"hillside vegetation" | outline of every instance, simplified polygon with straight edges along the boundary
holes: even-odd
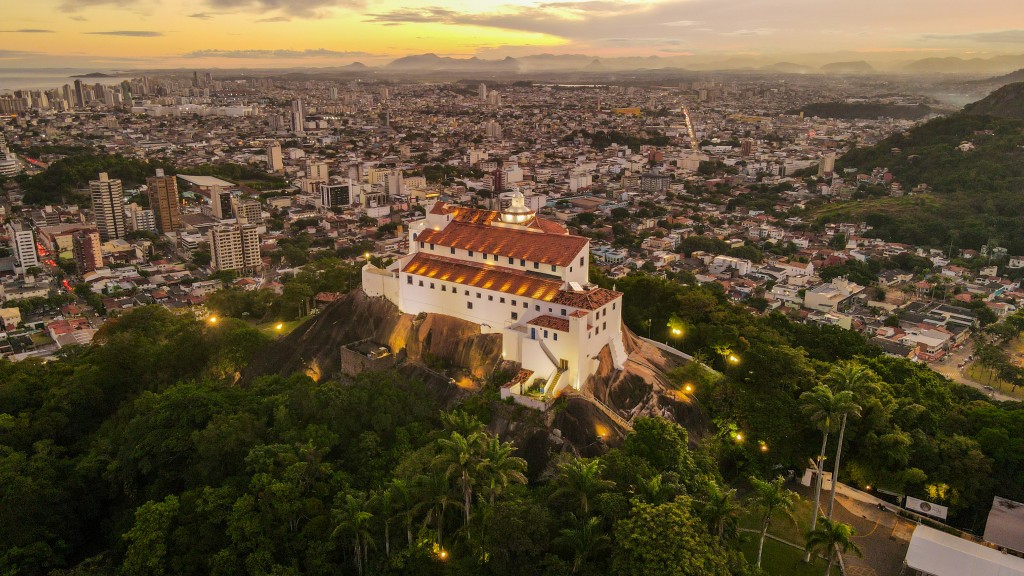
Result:
[[[852,149],[837,162],[838,168],[856,168],[865,174],[877,167],[888,168],[906,191],[924,182],[933,190],[932,194],[907,198],[881,198],[827,205],[816,213],[820,221],[865,221],[874,227],[872,235],[890,241],[945,248],[949,246],[978,249],[984,244],[1005,246],[1014,254],[1024,253],[1024,237],[1020,233],[1024,222],[1024,121],[959,113],[948,117],[938,118],[903,133],[896,134],[871,147]],[[970,142],[975,149],[965,152],[957,148],[963,142]]]

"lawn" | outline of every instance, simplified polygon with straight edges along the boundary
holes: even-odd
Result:
[[[769,538],[765,541],[762,559],[762,567],[769,576],[823,576],[827,562],[820,558],[813,564],[803,563],[803,551],[778,542]],[[758,534],[743,534],[748,540],[741,545],[741,550],[752,565],[756,560],[758,541]],[[839,574],[838,566],[834,566],[832,573]]]
[[[803,498],[798,498],[793,512],[796,524],[777,512],[773,517],[768,533],[791,542],[802,545],[805,540],[805,535],[810,530],[811,511],[813,503]],[[739,518],[739,528],[760,530],[760,516],[748,513]],[[827,506],[828,491],[822,489],[822,503]]]
[[[308,318],[308,317],[297,320],[280,322],[282,321],[273,321],[261,323],[256,325],[256,328],[262,332],[273,337],[284,336],[288,334]],[[280,330],[276,327],[280,325]]]
[[[976,360],[966,367],[963,374],[965,377],[980,384],[992,386],[995,390],[1018,399],[1024,399],[1024,388],[1018,387],[1015,391],[1012,386],[995,375],[993,371],[980,365]]]

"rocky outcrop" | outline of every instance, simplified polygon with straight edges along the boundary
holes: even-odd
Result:
[[[242,384],[261,374],[289,375],[298,371],[320,380],[338,376],[342,346],[366,339],[388,346],[399,358],[399,371],[406,377],[422,380],[444,406],[452,406],[478,389],[469,383],[485,381],[501,363],[502,343],[499,334],[481,334],[478,325],[452,317],[435,314],[408,315],[402,313],[386,299],[370,297],[357,289],[327,306],[322,312],[267,348],[253,360],[242,375]],[[628,423],[639,416],[658,415],[686,426],[694,443],[707,434],[708,421],[694,399],[676,392],[666,373],[686,360],[665,352],[624,329],[624,345],[628,358],[621,370],[615,368],[611,352],[607,347],[600,353],[597,373],[589,378],[580,392],[565,395],[546,414],[503,402],[495,402],[490,429],[505,439],[513,440],[530,465],[531,473],[538,474],[556,453],[569,450],[586,455],[596,455],[621,442],[628,430]]]

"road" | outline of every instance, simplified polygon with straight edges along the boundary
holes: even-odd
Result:
[[[973,353],[973,344],[969,341],[960,348],[944,358],[942,362],[930,364],[933,370],[956,382],[976,389],[990,397],[996,400],[1003,401],[1018,401],[1018,399],[998,391],[985,389],[984,385],[968,378],[962,374],[958,366],[965,361],[968,356]]]

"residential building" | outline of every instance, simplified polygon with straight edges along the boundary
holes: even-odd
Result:
[[[13,254],[15,258],[15,272],[23,275],[28,268],[35,267],[39,265],[38,253],[36,247],[35,236],[31,227],[26,223],[18,221],[10,221],[6,226],[6,230],[9,237]]]
[[[272,141],[266,148],[266,153],[269,172],[281,172],[284,168],[282,151],[280,142],[276,141]]]
[[[210,247],[213,268],[218,271],[236,271],[251,273],[259,270],[262,266],[259,235],[256,226],[251,224],[218,225],[210,229],[208,233],[208,240]]]
[[[127,230],[124,208],[122,182],[118,179],[110,179],[107,173],[100,173],[97,180],[89,181],[93,215],[102,241],[108,241],[125,237]]]
[[[72,236],[73,254],[79,274],[84,274],[103,267],[101,244],[101,240],[98,231],[94,230],[78,230]]]
[[[150,204],[150,208],[153,212],[157,231],[162,234],[172,233],[181,228],[180,213],[180,206],[176,176],[165,175],[163,169],[157,169],[155,176],[147,178],[148,195]]]

